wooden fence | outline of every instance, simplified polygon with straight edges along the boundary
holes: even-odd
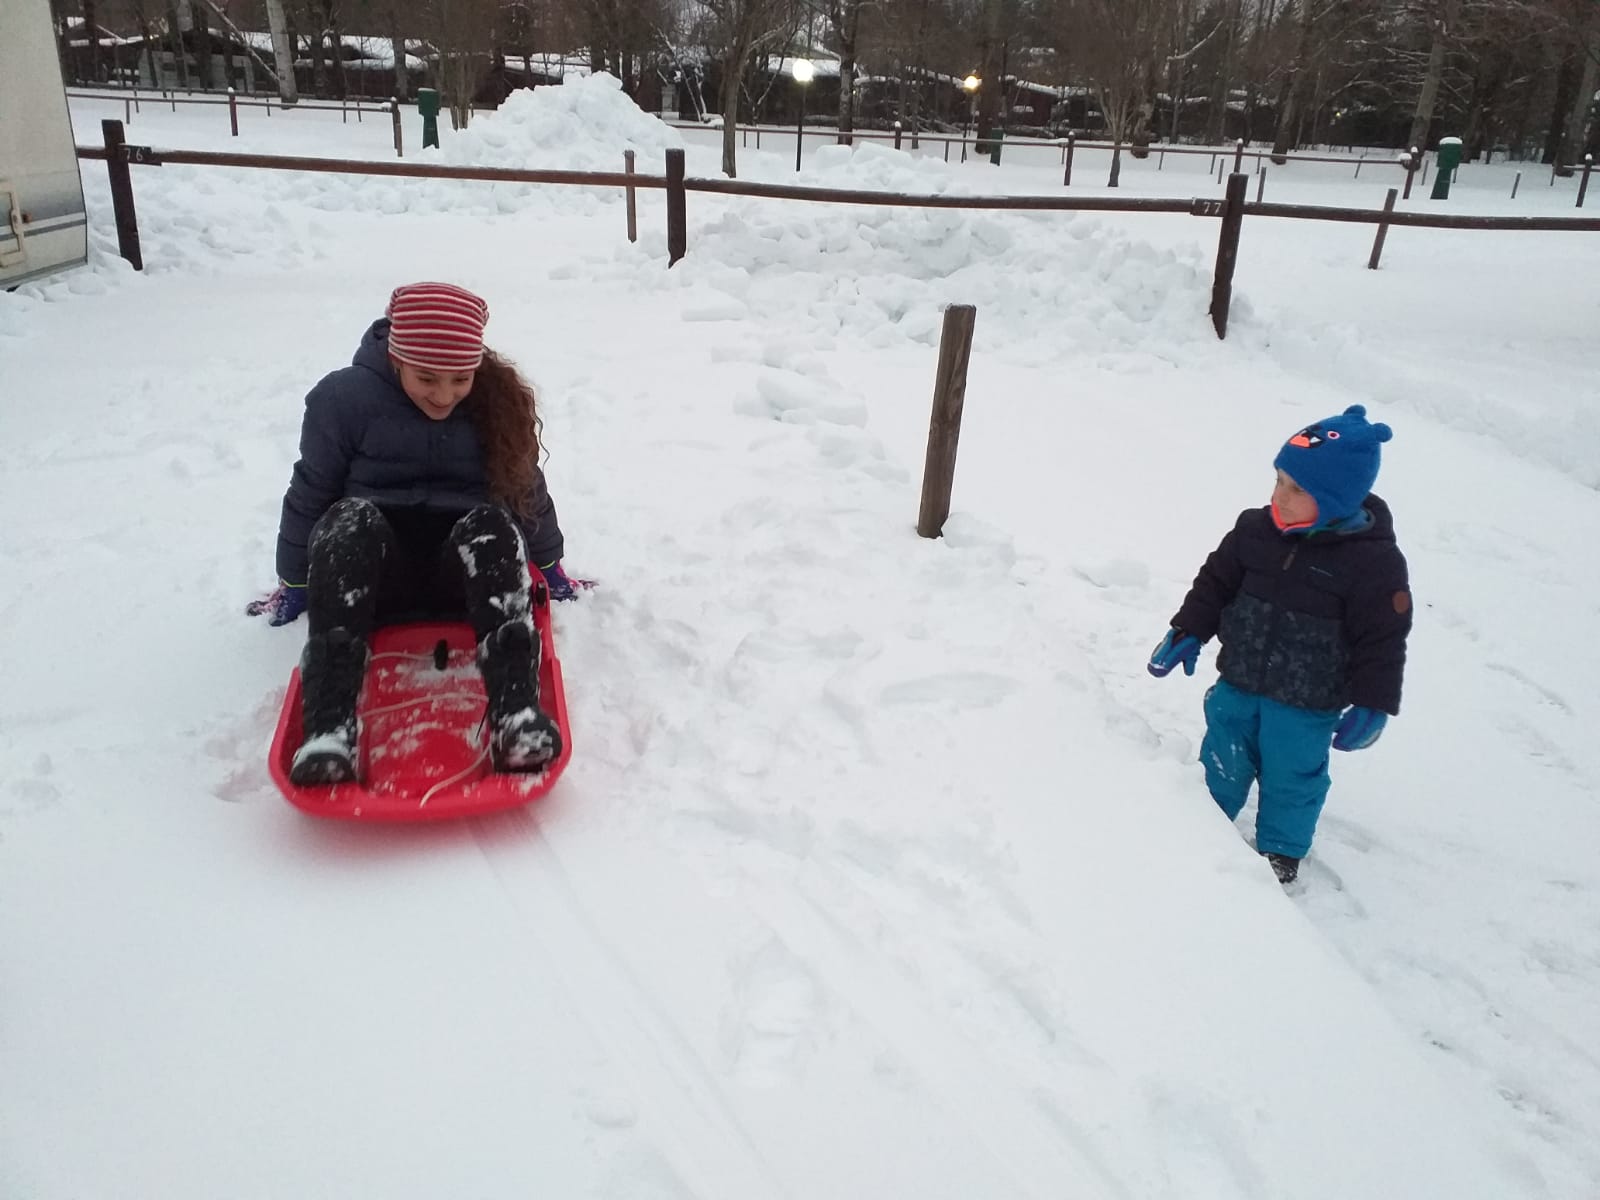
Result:
[[[1598,218],[1474,216],[1393,211],[1397,189],[1390,188],[1383,210],[1246,201],[1247,175],[1237,170],[1229,175],[1225,197],[1191,199],[1068,195],[977,196],[967,195],[921,195],[686,177],[684,150],[667,150],[663,176],[636,174],[630,157],[619,172],[532,170],[160,149],[126,143],[121,121],[103,120],[103,147],[77,147],[78,158],[107,162],[121,254],[137,268],[142,268],[130,166],[187,165],[396,177],[623,189],[628,200],[630,238],[635,237],[635,194],[638,189],[665,191],[669,268],[687,254],[687,193],[696,192],[771,200],[900,207],[1044,212],[1073,211],[1181,213],[1222,221],[1210,312],[1218,338],[1225,337],[1240,235],[1244,217],[1318,220],[1377,225],[1376,237],[1368,265],[1376,269],[1389,227],[1522,231],[1600,231]]]

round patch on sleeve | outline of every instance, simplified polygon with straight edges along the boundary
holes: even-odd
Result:
[[[1394,611],[1398,614],[1405,614],[1411,608],[1411,598],[1408,590],[1402,590],[1394,593],[1392,599]]]

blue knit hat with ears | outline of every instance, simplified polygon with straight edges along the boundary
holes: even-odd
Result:
[[[1351,405],[1343,413],[1304,428],[1287,441],[1274,460],[1274,467],[1288,474],[1317,503],[1319,524],[1338,520],[1358,512],[1380,473],[1381,444],[1393,438],[1388,424],[1367,422],[1365,406]]]

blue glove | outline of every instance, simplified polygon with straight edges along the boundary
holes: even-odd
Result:
[[[293,585],[280,580],[277,588],[266,597],[250,602],[245,611],[250,616],[268,615],[270,626],[280,626],[293,622],[307,609],[307,588],[305,584]]]
[[[1153,677],[1162,678],[1168,674],[1181,662],[1187,676],[1194,676],[1201,644],[1198,639],[1174,627],[1169,630],[1150,658],[1146,668]]]
[[[1353,706],[1345,711],[1336,727],[1332,742],[1333,749],[1341,751],[1355,751],[1367,748],[1377,741],[1386,726],[1388,715],[1383,711],[1365,707]]]
[[[560,601],[575,599],[578,591],[590,589],[595,586],[593,581],[581,579],[573,579],[566,575],[559,559],[549,564],[538,566],[553,600]]]

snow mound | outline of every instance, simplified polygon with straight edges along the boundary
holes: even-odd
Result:
[[[1096,217],[1072,212],[1038,213],[875,206],[830,206],[802,201],[691,196],[688,256],[670,274],[638,273],[644,287],[705,289],[684,307],[698,313],[713,296],[719,309],[739,306],[760,317],[784,316],[826,339],[854,335],[873,345],[937,344],[944,306],[961,302],[979,307],[978,338],[990,346],[1009,345],[1028,355],[1144,353],[1182,344],[1187,351],[1216,342],[1208,320],[1211,265],[1193,248],[1161,249],[1113,230]],[[827,147],[802,176],[805,184],[919,194],[956,194],[965,190],[942,162],[915,159],[884,146],[866,144],[854,147]],[[650,254],[664,252],[662,235],[648,227],[641,247]],[[612,268],[634,273],[638,262],[632,252],[621,249]],[[1234,318],[1247,319],[1249,305],[1237,298]],[[1038,340],[1041,321],[1053,332],[1048,342]]]
[[[416,160],[425,163],[497,168],[621,172],[626,150],[635,150],[640,173],[657,173],[665,150],[683,145],[676,131],[642,110],[623,93],[616,77],[603,74],[568,77],[562,85],[517,90],[494,112],[475,117],[464,131],[441,130],[441,146],[423,151]],[[300,178],[296,194],[309,205],[331,211],[440,212],[480,215],[539,210],[586,214],[623,198],[620,189],[442,180],[397,180],[386,182],[329,175]]]
[[[620,171],[624,150],[636,150],[641,170],[654,170],[666,149],[683,146],[678,133],[653,115],[644,113],[622,90],[616,77],[604,73],[583,77],[570,77],[561,85],[517,90],[494,112],[474,119],[468,128],[445,140],[438,157],[451,164],[513,168],[553,168],[596,171]]]

